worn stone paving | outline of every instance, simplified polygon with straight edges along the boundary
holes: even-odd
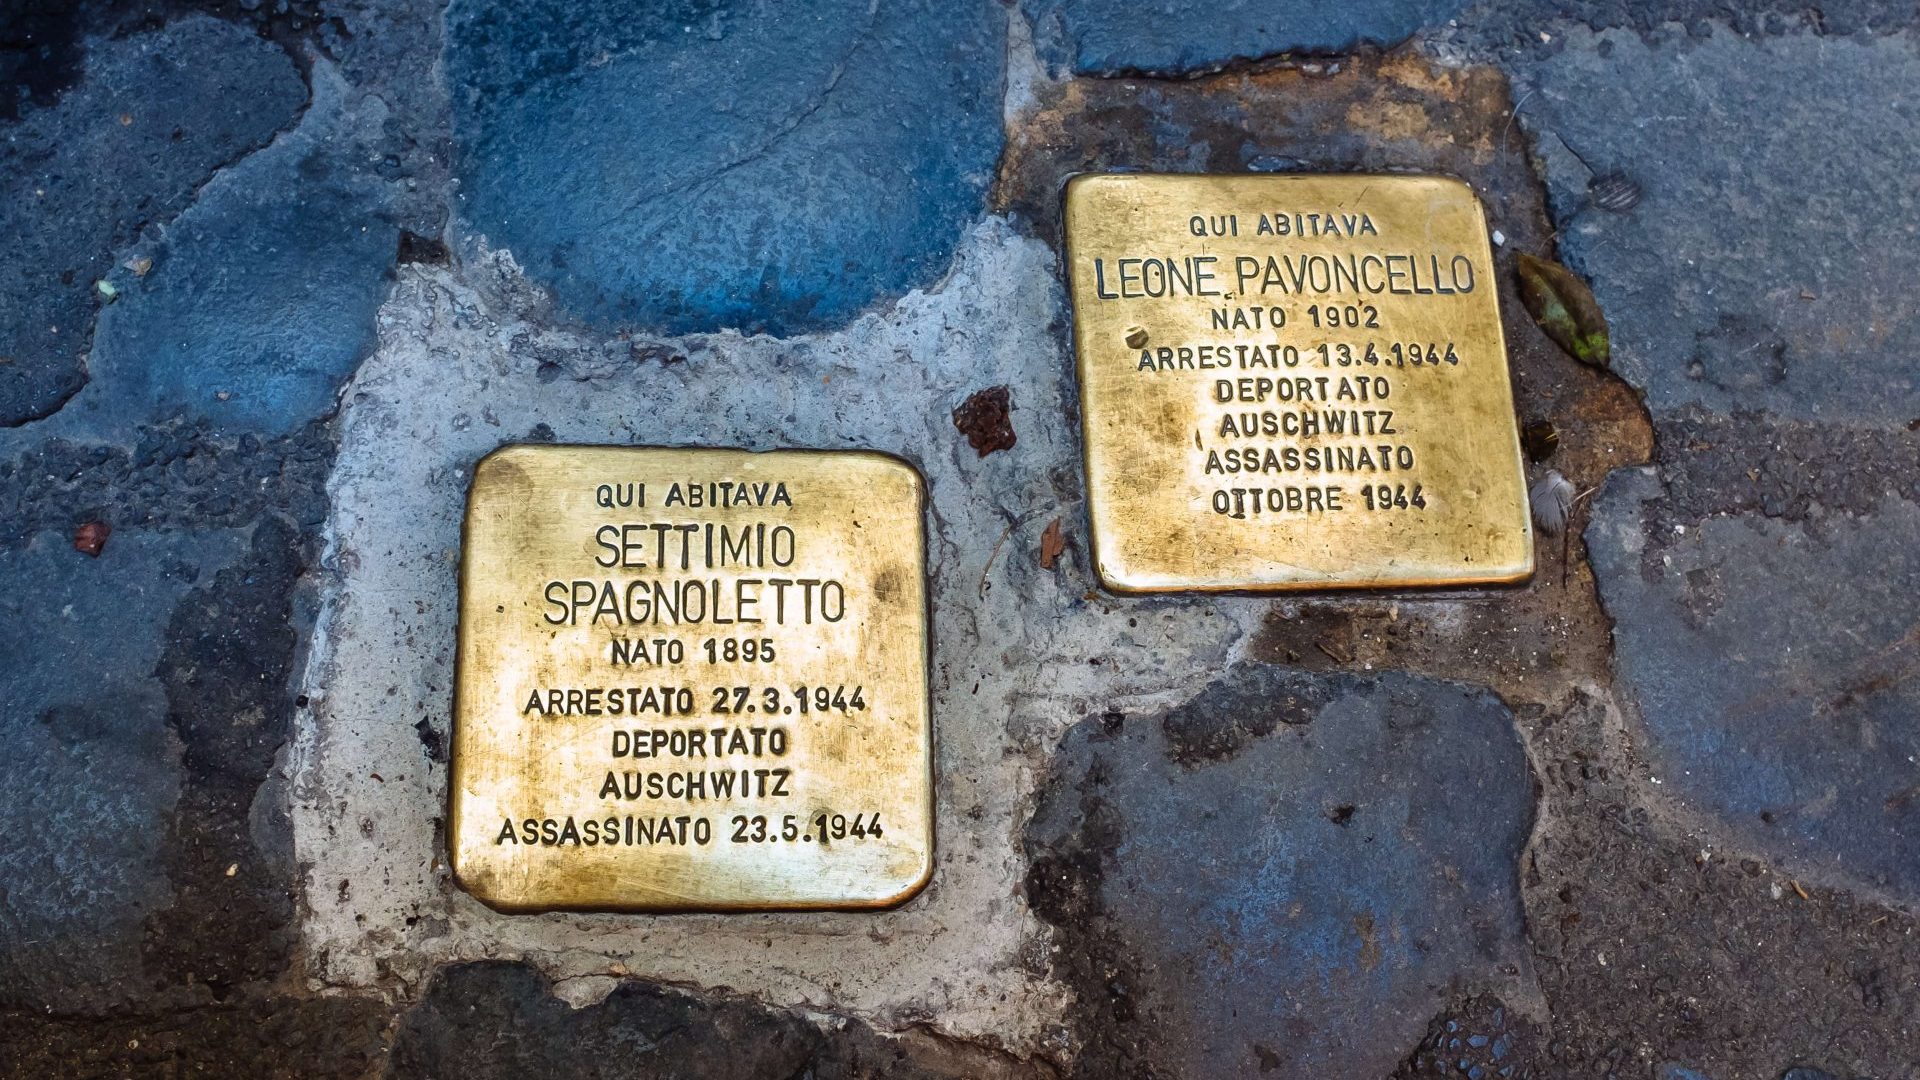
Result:
[[[84,385],[95,322],[106,300],[96,283],[136,276],[116,266],[148,223],[177,217],[217,171],[263,146],[304,108],[307,94],[291,57],[238,25],[191,15],[155,31],[102,42],[88,54],[87,78],[60,97],[9,124],[3,226],[11,250],[0,288],[0,348],[11,362],[0,366],[0,423],[14,425],[51,414]],[[166,108],[135,108],[140,98],[166,103]]]
[[[640,325],[679,333],[725,328],[786,334],[841,324],[876,302],[939,279],[979,205],[999,154],[1006,17],[993,3],[844,1],[806,5],[681,3],[652,6],[636,19],[631,5],[613,2],[463,0],[449,6],[447,54],[462,215],[494,245],[512,250],[528,276],[550,288],[572,316],[602,327]]]
[[[1098,1012],[1104,1037],[1086,1040],[1076,1067],[1080,1075],[1387,1075],[1417,1041],[1452,986],[1473,984],[1521,1001],[1532,996],[1515,864],[1532,824],[1530,771],[1509,712],[1488,692],[1416,677],[1303,674],[1257,665],[1230,669],[1192,699],[1159,717],[1113,712],[1085,721],[1064,741],[1055,764],[1057,772],[1029,827],[1028,897],[1040,914],[1070,934],[1055,968]]]
[[[1915,159],[1920,62],[1911,4],[1372,1],[1350,4],[677,0],[667,5],[419,0],[83,0],[0,12],[0,550],[0,1076],[1341,1077],[1902,1078],[1920,1076],[1920,701],[1913,690],[1920,485]],[[939,848],[932,887],[896,912],[797,916],[500,916],[450,883],[441,832],[459,516],[472,463],[505,441],[876,447],[911,459],[928,478]],[[1059,185],[1096,167],[1182,171],[1421,170],[1466,178],[1495,227],[1519,419],[1556,428],[1552,467],[1579,490],[1572,537],[1542,541],[1532,584],[1484,593],[1122,599],[1099,591],[1088,564],[1059,247]],[[1555,257],[1589,280],[1613,330],[1611,371],[1576,364],[1530,325],[1510,276],[1515,251]],[[983,457],[951,420],[962,401],[1004,386],[1014,442]],[[1039,537],[1058,521],[1068,546],[1044,568]]]

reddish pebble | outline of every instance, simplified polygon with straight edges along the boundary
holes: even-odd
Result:
[[[91,557],[99,557],[111,532],[110,526],[103,522],[96,521],[83,524],[76,529],[73,542],[75,549]]]

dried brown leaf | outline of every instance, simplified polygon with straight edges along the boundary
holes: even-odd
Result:
[[[1523,449],[1529,460],[1536,463],[1543,462],[1553,455],[1559,444],[1559,434],[1555,426],[1551,421],[1541,420],[1528,423],[1523,427],[1521,435]]]
[[[1604,368],[1610,364],[1610,339],[1607,323],[1588,285],[1564,266],[1522,252],[1517,256],[1522,299],[1527,309],[1544,333],[1573,357],[1592,366]]]
[[[1062,521],[1056,518],[1046,527],[1041,536],[1039,560],[1042,569],[1052,570],[1067,546],[1062,533]]]

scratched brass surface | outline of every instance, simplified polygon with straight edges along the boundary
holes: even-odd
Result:
[[[741,910],[882,907],[911,897],[931,873],[932,812],[921,476],[907,463],[880,454],[856,452],[694,450],[532,445],[505,447],[481,461],[472,479],[464,533],[450,802],[450,845],[456,879],[482,900],[502,910]],[[744,484],[739,502],[712,484]]]
[[[1532,571],[1532,535],[1487,227],[1478,199],[1458,180],[1421,176],[1112,174],[1077,176],[1066,189],[1065,221],[1095,561],[1102,580],[1117,592],[1462,585],[1523,580]]]

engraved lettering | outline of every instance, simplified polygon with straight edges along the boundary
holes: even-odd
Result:
[[[463,564],[455,761],[455,877],[503,907],[650,908],[658,906],[785,907],[867,906],[900,896],[899,867],[927,857],[932,813],[918,787],[903,798],[895,777],[927,764],[921,480],[901,463],[870,453],[681,451],[568,446],[508,447],[514,468],[476,467]],[[1215,273],[1199,259],[1128,269],[1133,287],[1180,294],[1213,287]],[[841,859],[849,845],[891,848],[883,858]],[[801,863],[772,856],[781,844],[814,848]]]
[[[1067,225],[1092,529],[1102,579],[1121,591],[1508,581],[1531,572],[1531,540],[1490,258],[1485,216],[1466,187],[1452,181],[1406,176],[1187,176],[1128,174],[1077,177],[1068,187]],[[1224,296],[1207,299],[1192,260],[1205,257]]]

